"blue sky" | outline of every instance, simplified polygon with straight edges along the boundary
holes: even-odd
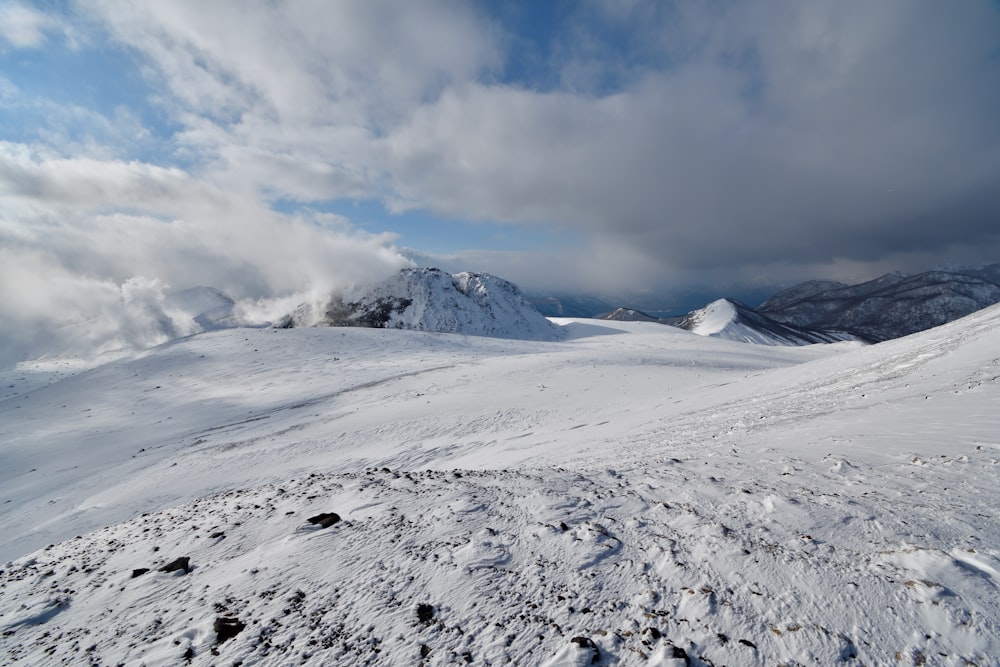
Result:
[[[62,0],[27,2],[0,0],[0,315],[25,317],[28,330],[49,331],[56,308],[84,321],[135,278],[174,288],[208,283],[241,297],[269,299],[321,292],[380,277],[410,263],[497,273],[541,294],[573,292],[670,305],[672,294],[756,295],[806,279],[864,280],[890,270],[919,271],[941,264],[1000,262],[1000,4],[985,0],[946,4],[929,0],[721,2],[610,0],[493,3],[449,0],[328,2]]]

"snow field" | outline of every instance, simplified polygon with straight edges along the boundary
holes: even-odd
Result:
[[[111,364],[0,403],[6,474],[1,519],[4,552],[17,559],[0,568],[0,646],[9,664],[308,664],[991,665],[1000,651],[1000,522],[993,508],[1000,489],[999,309],[991,309],[930,332],[871,347],[764,348],[708,339],[649,323],[568,323],[569,341],[530,343],[403,332],[321,330],[220,332],[176,342],[129,361]],[[319,529],[306,519],[335,511],[343,521]],[[190,573],[158,571],[179,556],[190,557]],[[244,627],[220,642],[229,621]],[[40,540],[53,545],[20,557]]]

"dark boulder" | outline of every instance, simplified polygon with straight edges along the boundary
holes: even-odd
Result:
[[[216,634],[216,643],[220,644],[236,636],[245,628],[245,624],[237,618],[229,617],[217,617],[214,622],[213,627]]]
[[[160,568],[160,572],[172,572],[182,570],[186,574],[191,573],[190,558],[186,556],[180,557]]]
[[[338,514],[331,512],[329,513],[324,513],[313,516],[307,520],[310,524],[317,525],[321,528],[327,528],[339,522],[341,518]]]

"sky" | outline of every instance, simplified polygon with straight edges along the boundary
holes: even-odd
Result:
[[[65,342],[67,328],[85,324],[95,342],[159,327],[164,292],[203,284],[271,306],[383,277],[408,264],[495,273],[534,293],[576,293],[670,303],[673,294],[758,295],[807,279],[866,280],[892,270],[912,272],[943,265],[1000,262],[1000,1],[941,2],[931,0],[601,1],[253,1],[0,0],[0,316],[8,325],[0,358],[29,355]]]

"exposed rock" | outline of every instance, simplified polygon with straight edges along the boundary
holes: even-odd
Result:
[[[417,614],[418,622],[424,624],[429,624],[433,619],[435,612],[434,607],[429,604],[423,603],[418,605],[417,610]]]
[[[237,618],[229,617],[217,617],[214,622],[213,627],[216,634],[216,643],[220,644],[236,636],[245,628],[245,624]]]
[[[179,570],[183,570],[184,574],[191,573],[190,558],[186,556],[182,557],[179,557],[159,569],[162,572],[173,572]]]
[[[338,514],[331,512],[327,513],[322,513],[309,518],[307,521],[311,524],[320,526],[320,528],[327,528],[339,522],[341,518]]]

